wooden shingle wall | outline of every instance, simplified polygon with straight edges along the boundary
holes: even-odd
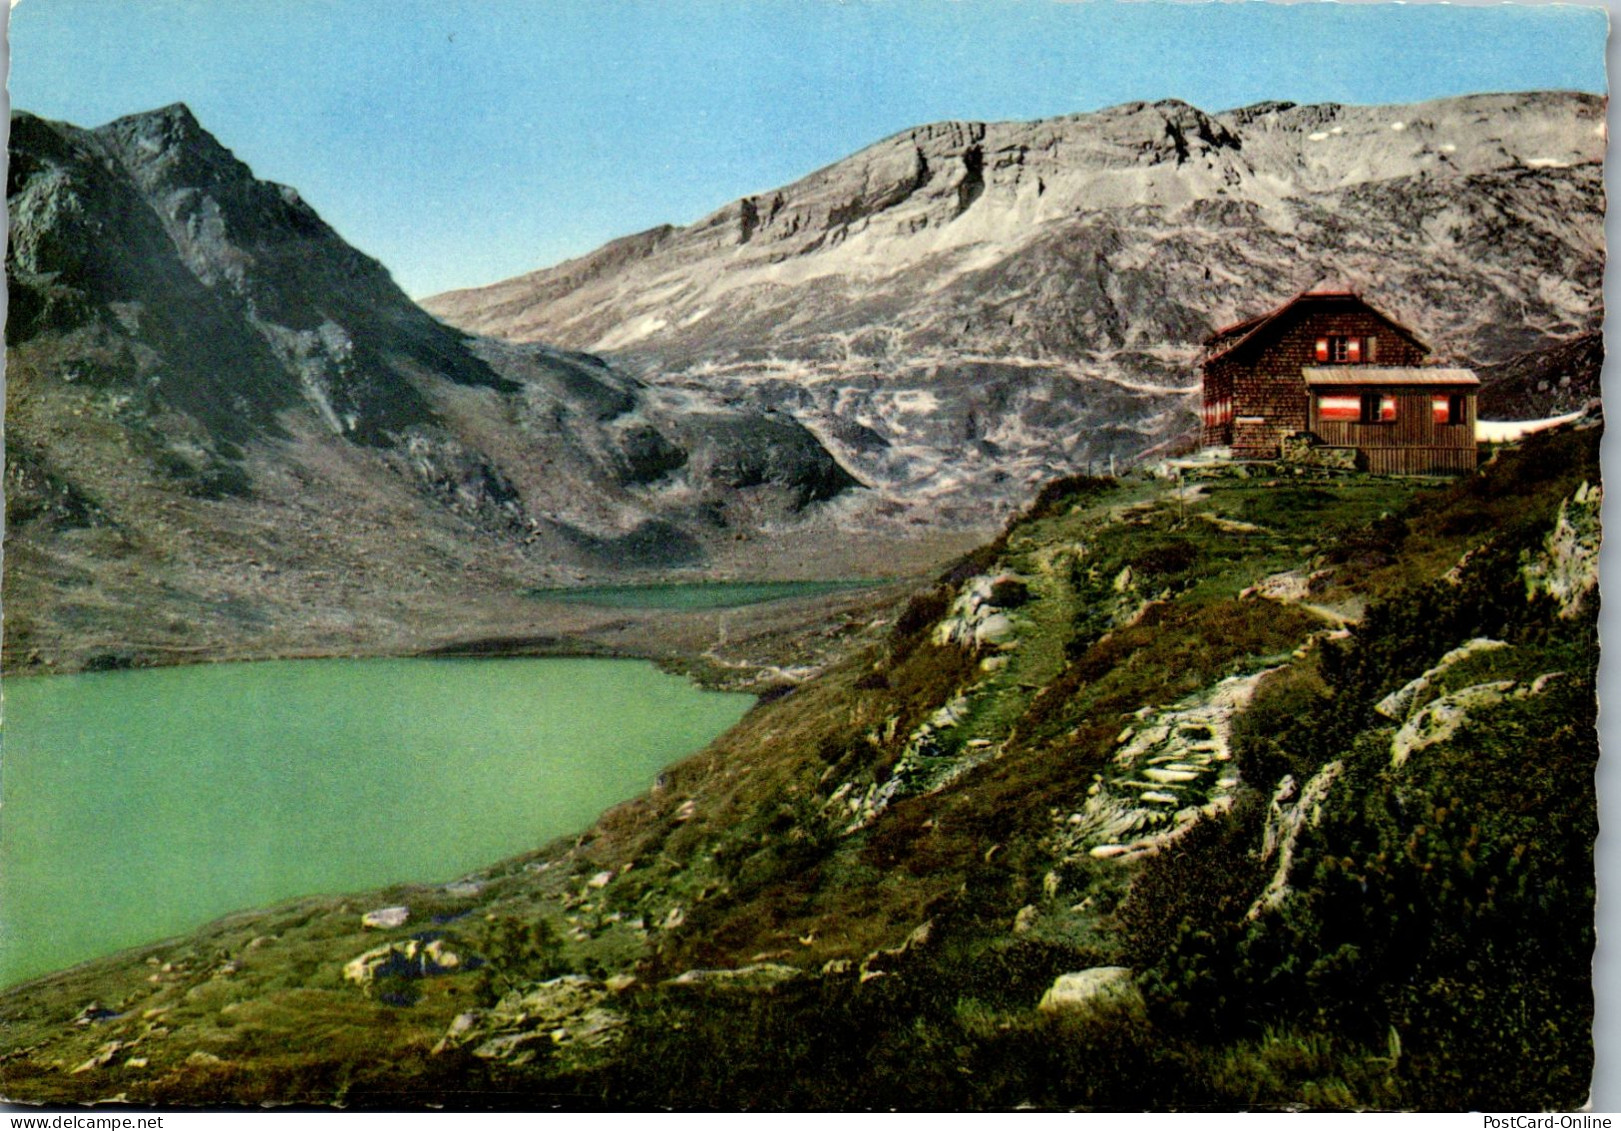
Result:
[[[1233,443],[1231,404],[1233,395],[1232,369],[1218,361],[1206,370],[1203,381],[1203,400],[1205,413],[1201,433],[1201,447],[1226,447]],[[1220,406],[1219,416],[1215,409]]]
[[[1366,424],[1353,421],[1322,421],[1313,410],[1310,428],[1326,446],[1359,448],[1369,471],[1386,474],[1454,473],[1472,471],[1476,465],[1475,423],[1476,419],[1476,397],[1472,391],[1432,387],[1404,389],[1388,387],[1372,390],[1395,400],[1395,419],[1388,422]],[[1456,423],[1438,424],[1434,421],[1433,399],[1463,393],[1464,416]],[[1335,388],[1334,392],[1356,395],[1365,390]]]
[[[1231,445],[1235,459],[1271,459],[1279,457],[1281,441],[1286,435],[1309,428],[1309,398],[1302,374],[1303,367],[1320,364],[1314,351],[1318,338],[1337,336],[1377,339],[1376,353],[1363,358],[1380,366],[1417,366],[1424,360],[1425,352],[1380,317],[1347,304],[1347,309],[1304,309],[1280,326],[1267,327],[1257,341],[1207,363],[1204,370],[1205,389],[1231,393],[1233,423],[1229,437],[1206,435],[1207,445]]]

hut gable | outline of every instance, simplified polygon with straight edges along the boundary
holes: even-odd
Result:
[[[1336,461],[1388,472],[1462,471],[1474,468],[1474,375],[1468,371],[1425,367],[1430,348],[1413,332],[1350,291],[1311,291],[1299,295],[1272,311],[1218,330],[1206,342],[1203,364],[1203,445],[1228,448],[1239,459],[1277,459],[1287,450],[1293,456],[1320,446],[1336,449]],[[1353,399],[1358,410],[1355,422],[1347,419]],[[1362,408],[1373,406],[1365,420]]]
[[[1270,312],[1218,330],[1205,341],[1205,364],[1226,357],[1240,360],[1264,349],[1296,324],[1309,322],[1331,332],[1339,324],[1372,334],[1377,339],[1380,333],[1394,336],[1387,349],[1401,342],[1403,351],[1421,358],[1430,354],[1430,348],[1409,329],[1373,307],[1352,291],[1309,291],[1298,295]],[[1323,361],[1344,359],[1317,358]]]

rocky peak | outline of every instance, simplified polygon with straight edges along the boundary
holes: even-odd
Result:
[[[1055,121],[1042,130],[1044,123],[1034,123],[1025,128],[1052,132],[1055,139],[1088,155],[1084,163],[1092,167],[1115,168],[1168,163],[1180,166],[1197,156],[1207,156],[1219,150],[1240,150],[1240,135],[1196,107],[1175,98],[1151,103],[1141,101],[1122,104],[1093,114]]]
[[[1224,148],[1241,149],[1241,142],[1238,135],[1197,108],[1179,100],[1166,100],[1155,104],[1154,109],[1160,112],[1165,122],[1165,134],[1174,147],[1178,164],[1185,162],[1192,153]]]
[[[179,187],[201,188],[235,186],[253,182],[252,171],[202,127],[186,104],[175,103],[160,109],[126,116],[91,131],[148,192]]]
[[[498,384],[493,372],[464,347],[464,336],[435,322],[400,292],[381,265],[346,244],[290,189],[263,181],[204,129],[186,106],[179,103],[87,130],[21,113],[14,115],[8,202],[16,234],[7,263],[17,318],[7,325],[8,342],[18,343],[41,333],[83,331],[98,335],[97,380],[127,386],[193,415],[215,434],[237,437],[272,426],[276,414],[301,400],[311,401],[333,427],[364,443],[385,444],[401,430],[434,418],[406,373],[427,370],[463,384]],[[224,373],[233,379],[229,396],[220,391]]]
[[[133,143],[152,153],[182,149],[194,151],[209,149],[222,153],[228,152],[200,123],[187,104],[178,102],[163,107],[123,116],[94,130],[98,136],[127,143]]]
[[[383,269],[342,242],[293,189],[256,179],[250,168],[205,130],[185,104],[177,103],[154,111],[126,116],[92,131],[145,195],[193,272],[209,287],[222,283],[255,302],[275,304],[276,281],[256,279],[284,249],[297,248],[300,255],[315,253],[344,260],[355,280],[376,288]]]

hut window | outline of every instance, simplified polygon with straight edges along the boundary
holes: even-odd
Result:
[[[1314,353],[1317,361],[1351,364],[1361,363],[1364,359],[1363,339],[1355,337],[1329,336],[1316,339]]]
[[[1203,409],[1204,422],[1206,426],[1217,427],[1230,423],[1232,419],[1232,404],[1230,399],[1219,398],[1205,403]]]
[[[1433,398],[1434,423],[1439,424],[1452,424],[1465,423],[1467,419],[1467,409],[1465,397],[1459,393],[1445,396],[1437,396]]]
[[[1354,395],[1320,395],[1317,399],[1318,417],[1319,421],[1359,422],[1362,414],[1361,397]]]
[[[1396,405],[1394,397],[1381,395],[1376,393],[1370,393],[1360,396],[1360,422],[1366,424],[1393,422],[1396,418]]]

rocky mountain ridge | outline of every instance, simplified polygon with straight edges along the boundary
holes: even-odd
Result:
[[[318,650],[412,630],[400,602],[429,605],[466,584],[490,594],[651,569],[735,570],[734,545],[768,527],[821,529],[824,509],[858,482],[794,419],[697,395],[665,393],[589,354],[476,339],[436,321],[399,291],[383,266],[349,246],[290,188],[259,181],[180,104],[87,130],[15,112],[11,132],[9,290],[7,662],[84,661],[85,639],[150,641],[135,659],[206,652],[221,640],[262,638],[273,623],[281,650]],[[298,625],[328,617],[348,627],[301,634]]]
[[[1133,103],[1092,113],[1026,123],[945,122],[905,131],[782,188],[739,199],[686,227],[658,227],[553,268],[424,301],[426,307],[462,328],[518,341],[539,338],[606,354],[657,384],[792,413],[891,505],[947,522],[1015,506],[1047,476],[1135,457],[1185,433],[1195,420],[1198,346],[1213,328],[1266,310],[1325,279],[1358,290],[1458,364],[1483,364],[1563,343],[1601,320],[1603,99],[1584,94],[1546,92],[1479,95],[1398,106],[1260,104],[1213,115],[1181,102]]]

